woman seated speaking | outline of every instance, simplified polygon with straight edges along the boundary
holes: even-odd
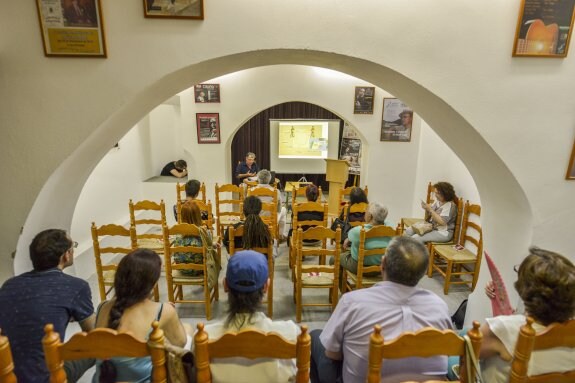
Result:
[[[480,352],[480,358],[482,362],[482,374],[485,382],[494,383],[508,383],[511,365],[511,361],[521,326],[525,324],[527,315],[534,319],[533,327],[538,334],[553,322],[563,322],[575,318],[575,267],[571,261],[558,254],[538,248],[532,246],[530,253],[520,265],[518,271],[518,279],[515,283],[515,287],[525,307],[525,315],[504,315],[487,319],[485,324],[481,328],[483,339]],[[533,352],[529,367],[529,375],[534,375],[571,370],[575,364],[575,353],[572,349],[558,348],[545,350]]]
[[[404,235],[409,236],[423,243],[432,242],[440,242],[438,243],[448,242],[452,239],[458,212],[457,213],[456,195],[453,187],[450,183],[444,182],[439,182],[433,185],[433,190],[435,202],[430,205],[421,200],[421,206],[425,211],[425,221],[431,224],[431,231],[420,235],[416,233],[413,227],[406,228]]]
[[[150,299],[154,287],[159,279],[161,271],[161,259],[156,253],[148,249],[137,249],[126,255],[120,262],[116,271],[114,282],[115,297],[111,300],[102,302],[98,308],[96,315],[96,327],[110,328],[122,332],[130,332],[138,339],[147,340],[151,331],[151,323],[157,320],[166,338],[171,344],[182,347],[186,344],[187,336],[184,328],[173,305],[156,302]],[[151,381],[152,362],[150,357],[133,358],[123,357],[116,357],[96,362],[96,372],[92,382],[140,382]]]
[[[344,241],[343,246],[344,251],[340,256],[340,263],[341,267],[355,274],[357,273],[358,263],[358,257],[361,226],[356,226],[349,231],[348,238]],[[369,204],[365,214],[365,219],[367,223],[363,226],[366,231],[377,225],[385,225],[385,220],[388,214],[387,208],[377,202],[373,202]],[[366,240],[365,245],[365,249],[369,250],[379,248],[386,248],[393,237],[374,237]],[[363,263],[364,266],[380,265],[383,253],[365,257]],[[342,280],[342,270],[340,270],[340,283]]]

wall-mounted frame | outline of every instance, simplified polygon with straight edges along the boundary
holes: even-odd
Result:
[[[374,106],[374,101],[375,87],[356,86],[354,96],[354,114],[373,114]]]
[[[194,98],[196,103],[220,103],[220,84],[200,84],[194,86]]]
[[[84,57],[96,57],[103,58],[107,56],[100,0],[36,0],[37,8],[45,56]]]
[[[196,113],[197,121],[197,136],[199,144],[207,144],[220,143],[220,132],[219,113]]]
[[[574,142],[572,151],[567,171],[566,176],[566,180],[575,180],[575,142]]]
[[[516,31],[512,56],[520,57],[539,57],[562,58],[567,57],[575,13],[575,0],[522,0]]]
[[[203,0],[143,0],[144,8],[144,16],[148,18],[165,18],[188,19],[195,19],[204,20],[204,7]]]
[[[382,123],[380,141],[409,142],[411,138],[413,115],[413,110],[400,100],[396,98],[384,98],[383,100]]]

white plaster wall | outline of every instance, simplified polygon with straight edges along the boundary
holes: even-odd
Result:
[[[564,182],[564,174],[575,134],[575,98],[571,97],[575,82],[573,51],[565,60],[512,58],[510,54],[520,2],[449,0],[441,4],[420,0],[365,1],[361,4],[333,0],[276,2],[243,1],[206,2],[206,21],[143,19],[141,2],[103,0],[109,59],[59,59],[43,57],[34,2],[6,2],[0,15],[0,127],[3,132],[0,177],[7,181],[1,187],[0,250],[2,278],[10,272],[10,255],[16,247],[19,230],[26,223],[18,252],[26,258],[26,245],[35,232],[50,226],[70,227],[74,208],[85,180],[109,148],[157,104],[195,83],[253,66],[294,63],[321,66],[346,72],[387,90],[411,105],[466,164],[481,194],[486,242],[506,270],[521,258],[533,239],[572,258],[575,238],[565,233],[575,226],[575,182]],[[378,140],[376,133],[354,123],[369,142]],[[374,177],[374,182],[394,182],[387,170]],[[220,155],[210,152],[205,155],[213,162]],[[401,151],[401,146],[392,146],[389,153]],[[380,198],[387,198],[384,186]],[[411,197],[405,209],[411,209]],[[512,279],[512,271],[503,275]]]

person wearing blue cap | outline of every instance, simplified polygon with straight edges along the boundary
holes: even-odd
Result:
[[[254,329],[266,332],[275,332],[290,341],[296,341],[300,328],[292,321],[273,321],[260,311],[262,300],[270,282],[268,275],[268,261],[263,254],[250,250],[243,250],[230,257],[224,282],[224,289],[228,295],[228,317],[223,321],[206,325],[205,330],[208,334],[210,339],[216,339],[228,332],[236,332],[242,329]],[[219,382],[259,382],[263,383],[274,382],[287,382],[294,381],[297,370],[295,360],[268,359],[226,358],[224,363],[220,363],[216,360],[211,366],[212,380]]]

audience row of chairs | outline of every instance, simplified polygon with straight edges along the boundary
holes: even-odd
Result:
[[[135,357],[151,356],[153,366],[151,382],[165,382],[168,375],[164,345],[164,333],[154,321],[148,342],[140,341],[128,333],[121,333],[105,328],[99,328],[87,333],[78,333],[65,343],[61,342],[60,335],[54,331],[52,324],[46,324],[43,344],[46,362],[51,375],[51,383],[66,382],[66,375],[62,361],[88,358]],[[251,359],[261,358],[296,359],[297,370],[296,383],[309,382],[311,342],[306,326],[301,326],[301,332],[295,343],[287,341],[275,333],[266,333],[256,330],[243,330],[237,333],[229,333],[215,340],[210,340],[205,330],[201,322],[194,337],[195,350],[194,354],[197,383],[211,382],[210,360],[214,358],[243,357]],[[472,347],[466,347],[466,340],[454,331],[425,328],[414,333],[408,332],[389,342],[384,341],[380,326],[376,325],[369,343],[368,383],[379,383],[381,379],[382,360],[412,357],[428,357],[436,355],[461,356],[463,362],[467,353],[472,352],[478,358],[482,340],[477,321],[467,333]],[[543,383],[572,382],[575,377],[575,368],[569,372],[528,376],[528,366],[533,352],[559,347],[574,348],[575,319],[562,324],[552,324],[537,335],[533,327],[533,319],[528,317],[520,332],[511,364],[509,383]],[[14,367],[8,339],[0,334],[0,383],[15,383]],[[475,365],[471,363],[460,368],[460,382],[471,383],[467,377],[475,377]]]

